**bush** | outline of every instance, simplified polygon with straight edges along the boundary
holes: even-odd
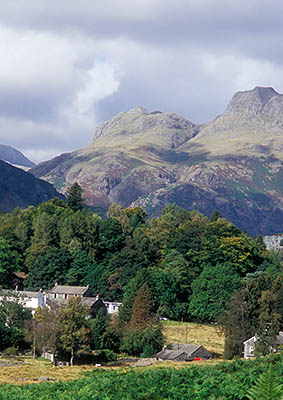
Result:
[[[142,355],[148,357],[153,355],[162,349],[164,342],[163,334],[159,325],[150,326],[143,330],[139,329],[131,330],[123,337],[122,342],[120,349],[122,351],[124,351],[130,355],[137,356]]]
[[[119,335],[115,330],[114,328],[108,328],[104,334],[103,333],[101,340],[103,350],[104,349],[112,350],[114,352],[118,353],[120,348],[121,342],[120,336]]]
[[[7,347],[3,352],[2,350],[2,357],[5,358],[13,358],[18,355],[18,349],[16,347],[12,346],[11,347]]]
[[[99,355],[102,359],[102,360],[107,362],[116,361],[117,359],[117,354],[111,350],[105,349],[99,353]]]

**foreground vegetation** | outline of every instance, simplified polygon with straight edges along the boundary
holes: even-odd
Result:
[[[189,363],[189,368],[176,369],[172,368],[158,368],[146,370],[140,370],[128,368],[116,370],[105,370],[97,369],[87,373],[86,377],[75,381],[67,382],[33,384],[24,386],[0,385],[0,399],[27,400],[59,399],[63,400],[78,399],[82,400],[101,399],[118,399],[161,399],[226,400],[246,399],[245,395],[255,384],[260,375],[272,368],[272,379],[278,381],[282,380],[283,360],[283,355],[275,355],[253,361],[237,360],[230,362],[223,362],[217,365],[207,366],[193,365]],[[266,397],[267,400],[273,397]]]

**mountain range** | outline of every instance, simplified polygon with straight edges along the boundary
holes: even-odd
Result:
[[[66,153],[42,163],[31,169],[31,173],[51,183],[63,194],[69,185],[76,181],[83,187],[85,199],[88,205],[107,209],[113,201],[125,207],[142,206],[149,215],[158,215],[167,202],[173,202],[186,209],[196,209],[209,216],[215,209],[237,226],[255,235],[282,232],[283,226],[283,96],[270,87],[256,87],[252,90],[235,93],[225,112],[209,123],[195,124],[174,113],[156,111],[150,112],[140,106],[125,112],[121,112],[112,119],[96,127],[94,133],[92,142],[86,147],[70,153]]]

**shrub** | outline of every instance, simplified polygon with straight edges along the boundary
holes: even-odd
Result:
[[[135,356],[139,356],[142,354],[147,356],[151,356],[157,352],[160,351],[164,343],[163,335],[161,329],[159,325],[156,326],[152,325],[143,330],[139,329],[131,330],[124,336],[122,340],[121,351],[124,351],[129,354]]]
[[[2,357],[5,358],[13,358],[18,355],[18,349],[16,347],[12,346],[11,347],[7,347],[6,349],[2,351]]]

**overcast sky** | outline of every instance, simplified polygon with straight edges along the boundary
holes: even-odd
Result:
[[[270,86],[283,94],[283,0],[57,0],[0,0],[0,143],[14,146],[35,162],[46,160],[52,157],[87,145],[91,140],[93,129],[99,123],[111,118],[117,113],[139,105],[149,110],[172,111],[196,123],[209,121],[224,111],[235,91],[252,89],[255,85]]]

